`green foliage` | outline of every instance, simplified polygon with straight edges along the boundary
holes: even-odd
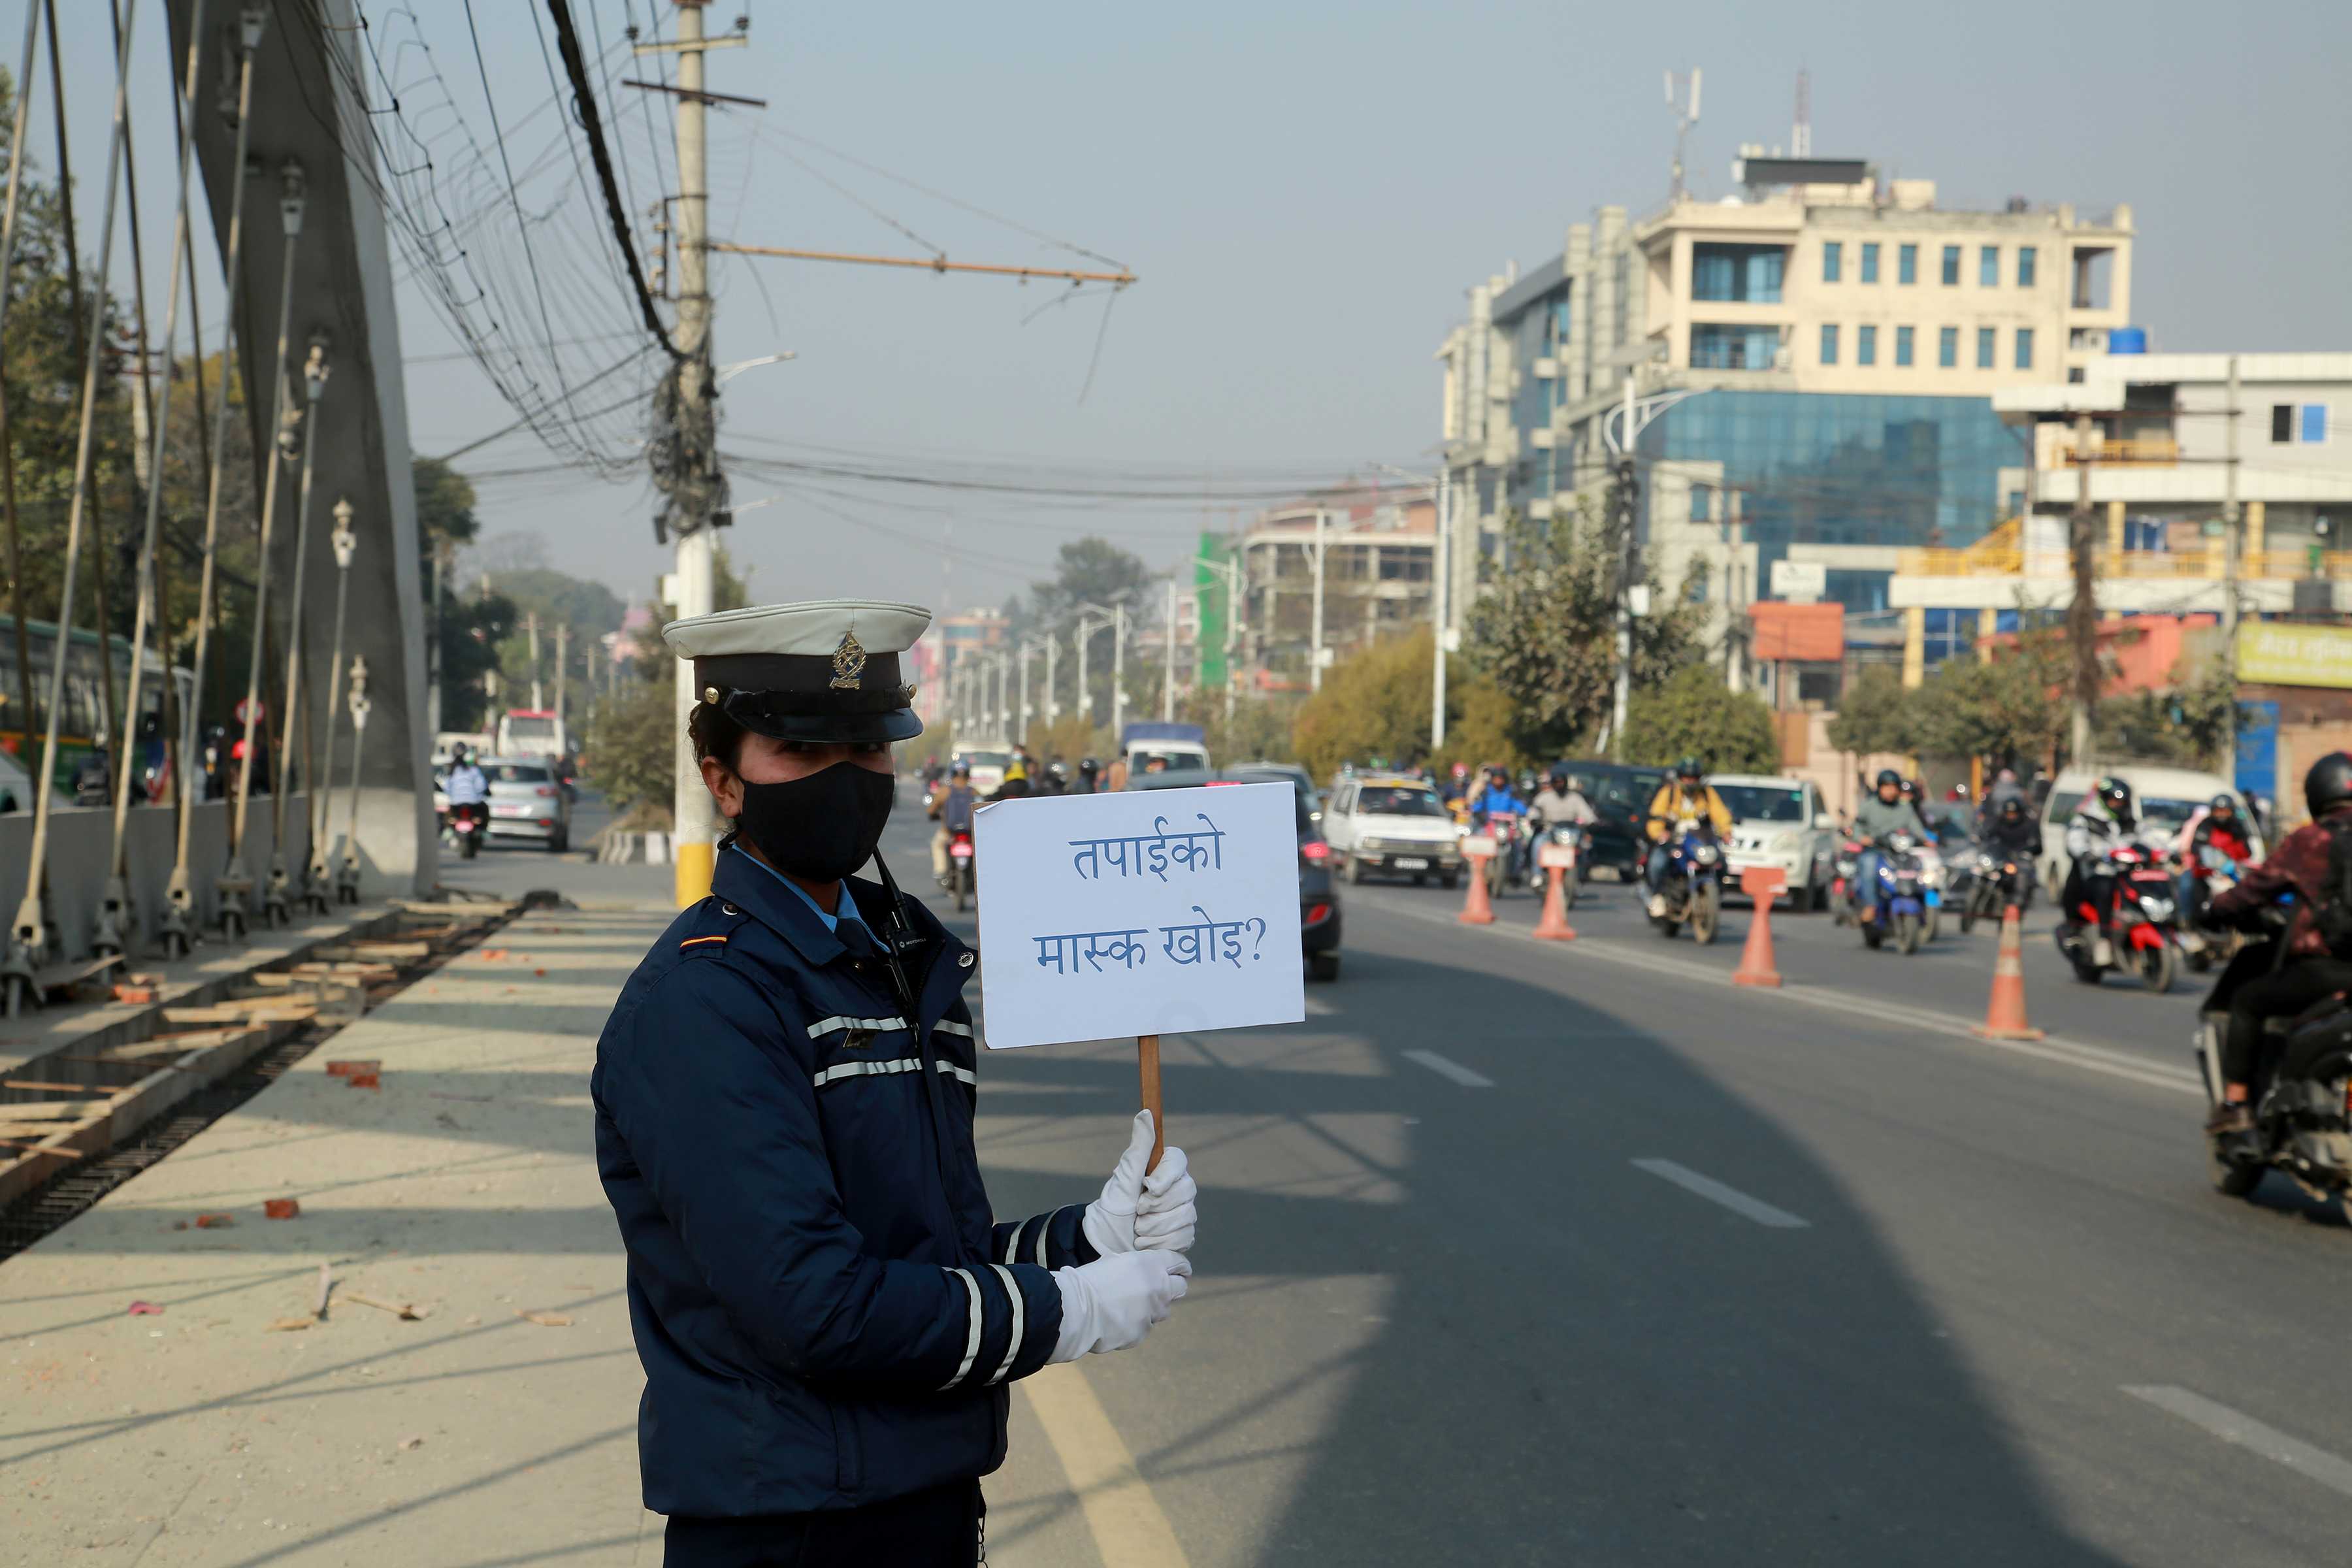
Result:
[[[446,560],[449,551],[473,543],[479,535],[479,522],[475,511],[477,494],[470,481],[438,457],[416,457],[412,459],[412,479],[415,500],[420,545],[428,559],[438,553]]]
[[[674,794],[677,734],[674,689],[667,682],[631,680],[612,696],[597,700],[589,710],[581,761],[584,775],[619,812],[640,806],[667,807]]]
[[[1604,723],[1613,703],[1619,535],[1587,500],[1570,515],[1536,521],[1513,513],[1506,528],[1507,571],[1499,574],[1472,608],[1467,630],[1471,660],[1507,699],[1509,739],[1518,750],[1539,756],[1567,755]],[[1704,610],[1685,595],[1668,596],[1652,577],[1652,615],[1634,621],[1631,685],[1636,692],[1654,689],[1696,656]]]
[[[2218,662],[2201,677],[2185,680],[2179,666],[2171,672],[2172,689],[2165,692],[2145,691],[2108,698],[2099,704],[2094,718],[2096,748],[2100,756],[2212,770],[2221,763],[2225,746],[2241,721],[2233,675]]]
[[[1948,659],[1918,689],[1908,705],[1908,726],[1913,743],[1907,750],[1936,756],[1958,759],[1979,758],[1992,767],[2047,765],[2070,723],[2070,710],[2063,695],[2068,677],[2068,659],[2063,637],[2053,631],[2027,635],[2015,650],[1990,660],[1964,657]]]
[[[1686,664],[1658,688],[1632,698],[1621,757],[1638,765],[1669,765],[1685,755],[1696,756],[1710,773],[1778,773],[1781,764],[1772,710],[1754,693],[1729,691],[1720,672],[1705,664]]]
[[[1425,626],[1410,636],[1380,642],[1335,666],[1327,673],[1322,690],[1307,698],[1298,708],[1292,736],[1294,755],[1318,778],[1326,777],[1343,763],[1380,757],[1400,766],[1430,759],[1433,669],[1432,631]],[[1436,761],[1465,760],[1517,766],[1526,759],[1508,733],[1509,704],[1491,680],[1450,658],[1447,666],[1447,744]]]
[[[1889,665],[1870,665],[1845,685],[1839,711],[1828,725],[1828,739],[1839,751],[1854,753],[1910,753],[1915,748],[1916,734],[1911,693],[1903,687],[1899,672]]]

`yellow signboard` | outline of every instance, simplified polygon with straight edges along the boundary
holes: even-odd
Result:
[[[2246,622],[2238,630],[2237,677],[2242,683],[2352,689],[2352,626]]]

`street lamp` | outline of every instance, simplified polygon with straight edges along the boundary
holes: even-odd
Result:
[[[346,497],[332,509],[335,526],[330,539],[338,569],[338,584],[326,713],[328,724],[321,758],[327,787],[308,780],[317,798],[316,826],[310,836],[309,873],[306,880],[305,898],[320,914],[327,912],[328,862],[327,844],[331,801],[331,764],[340,702],[349,574],[356,550],[356,536],[351,526],[355,509]]]
[[[1433,478],[1388,465],[1378,465],[1380,471],[1433,488],[1436,502],[1432,585],[1433,662],[1432,753],[1444,746],[1445,737],[1447,690],[1447,656],[1456,639],[1449,613],[1451,595],[1451,468],[1441,456],[1440,472]]]
[[[1622,411],[1614,426],[1604,414],[1601,431],[1608,449],[1617,458],[1626,502],[1625,531],[1621,565],[1615,677],[1610,732],[1612,745],[1622,752],[1629,702],[1633,637],[1632,629],[1637,608],[1633,566],[1637,547],[1639,509],[1633,458],[1641,432],[1659,416],[1699,389],[1673,389],[1636,400],[1634,367],[1626,364]]]
[[[272,928],[291,923],[291,904],[297,893],[288,868],[288,829],[296,730],[304,713],[299,703],[309,530],[320,408],[330,373],[324,335],[313,335],[303,368],[306,410],[301,425],[302,468],[297,504],[295,564],[289,593],[287,663],[280,733],[282,739],[274,775],[273,840],[268,879],[265,893],[265,918]],[[307,859],[299,899],[306,905],[324,912],[325,890],[309,887]],[[316,790],[316,779],[305,777],[305,789]],[[310,816],[306,801],[306,833]]]
[[[359,902],[360,864],[356,845],[356,831],[358,823],[362,743],[371,704],[365,691],[367,670],[364,657],[353,657],[349,707],[353,731],[349,815],[343,856],[336,876],[336,898],[339,902],[355,905]]]

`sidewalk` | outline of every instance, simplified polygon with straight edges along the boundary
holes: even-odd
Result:
[[[526,916],[344,1030],[263,1093],[0,1270],[0,1533],[9,1562],[220,1568],[278,1564],[658,1564],[663,1521],[640,1509],[635,1433],[641,1374],[630,1337],[619,1239],[595,1176],[586,1077],[612,996],[671,913],[665,901]],[[1087,1515],[1126,1497],[1120,1474],[1089,1475],[1087,1503],[1073,1491],[1031,1394],[1015,1398],[1013,1462],[990,1482],[999,1564],[1090,1565],[1099,1562]],[[324,1071],[331,1059],[380,1059],[382,1089],[353,1089]],[[328,1319],[292,1332],[270,1325],[310,1314],[322,1260],[335,1279]],[[265,1198],[298,1197],[299,1218],[265,1220]],[[416,1321],[357,1302],[358,1295],[424,1310]],[[196,1228],[196,1215],[230,1214],[229,1228]],[[134,1299],[161,1307],[161,1315],[128,1315]]]

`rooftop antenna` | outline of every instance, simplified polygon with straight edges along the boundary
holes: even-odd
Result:
[[[1794,118],[1790,155],[1799,159],[1811,157],[1811,146],[1810,114],[1810,86],[1809,70],[1801,68],[1796,80]]]
[[[1665,97],[1668,107],[1675,111],[1677,118],[1676,142],[1672,174],[1672,198],[1678,202],[1685,194],[1685,143],[1688,132],[1699,121],[1701,76],[1700,68],[1695,68],[1685,75],[1669,70],[1665,75]]]

